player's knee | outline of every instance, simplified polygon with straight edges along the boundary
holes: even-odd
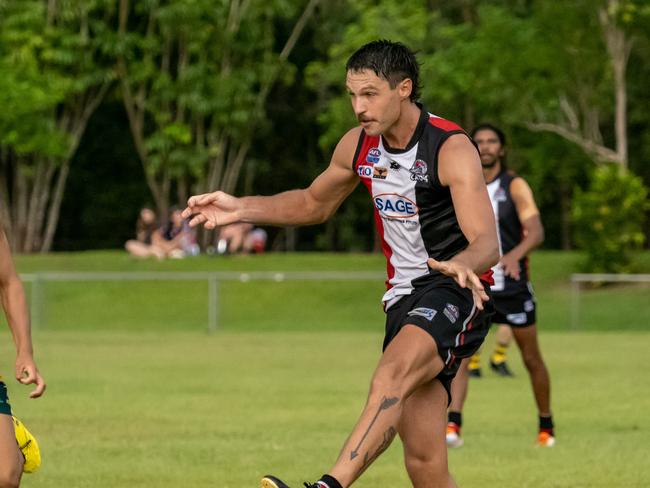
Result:
[[[526,368],[530,371],[535,371],[539,369],[544,367],[544,363],[540,354],[536,352],[530,352],[532,353],[527,353],[522,356],[522,358]]]
[[[447,487],[448,479],[449,475],[447,465],[440,456],[437,457],[430,453],[410,453],[405,456],[405,463],[408,473],[412,480],[419,480],[426,479],[434,483],[426,486]]]
[[[393,363],[389,365],[381,366],[376,371],[371,383],[370,392],[371,396],[394,396],[403,397],[406,383],[406,373],[407,369],[400,364]]]

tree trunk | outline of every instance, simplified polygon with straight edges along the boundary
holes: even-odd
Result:
[[[42,245],[39,251],[43,253],[50,251],[58,222],[65,186],[69,172],[70,164],[70,159],[66,159],[63,163],[58,173],[53,195],[48,214],[47,222]]]

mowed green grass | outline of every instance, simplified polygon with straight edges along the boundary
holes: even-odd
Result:
[[[222,282],[219,288],[219,326],[229,331],[290,330],[342,330],[375,331],[384,322],[379,300],[385,288],[382,279],[367,281],[290,281],[279,283],[266,281]],[[41,288],[45,299],[41,315],[44,326],[51,330],[107,329],[138,330],[201,330],[207,327],[208,286],[205,281],[151,281],[145,282],[73,282],[47,283]],[[115,251],[17,257],[17,266],[22,273],[50,271],[303,271],[385,272],[385,258],[376,254],[270,254],[258,256],[206,257],[159,262],[133,260],[123,252]],[[581,314],[579,328],[585,330],[650,330],[650,284],[610,286],[582,292],[580,303]],[[570,274],[577,271],[580,254],[547,251],[534,253],[531,260],[532,278],[538,300],[538,323],[542,330],[568,330],[571,326],[571,297]],[[641,271],[650,272],[650,251],[638,255],[636,266]]]
[[[315,479],[331,465],[364,404],[369,379],[380,354],[384,316],[378,303],[384,284],[379,280],[343,282],[222,282],[220,289],[220,331],[207,336],[207,284],[199,282],[47,283],[44,327],[34,331],[37,359],[50,386],[45,397],[34,402],[11,378],[13,351],[7,329],[0,333],[0,371],[8,380],[13,407],[39,437],[45,458],[41,472],[24,478],[24,486],[55,488],[187,487],[236,488],[256,487],[261,474],[276,471],[297,487],[303,479]],[[532,270],[539,303],[540,340],[551,371],[558,445],[549,451],[535,448],[536,415],[528,380],[516,353],[511,356],[517,378],[504,380],[490,374],[472,383],[463,427],[467,446],[450,453],[451,469],[462,487],[646,487],[650,478],[647,449],[650,444],[650,381],[646,375],[650,328],[647,287],[611,287],[585,292],[582,304],[584,318],[581,332],[570,332],[570,273],[576,271],[579,254],[540,252],[534,255]],[[194,259],[164,262],[134,261],[118,251],[17,257],[17,266],[22,273],[52,271],[383,271],[385,263],[381,255],[306,254]],[[410,487],[402,465],[400,444],[397,440],[355,487]],[[650,253],[639,255],[639,271],[650,269]]]
[[[38,436],[43,454],[43,467],[38,473],[24,477],[25,488],[101,488],[145,487],[237,488],[256,487],[260,477],[268,472],[279,473],[295,487],[304,479],[313,480],[330,467],[363,405],[370,375],[378,359],[382,336],[380,332],[315,331],[223,332],[209,336],[201,332],[41,331],[35,336],[40,366],[50,386],[42,400],[28,400],[26,388],[7,378],[13,353],[8,332],[0,333],[0,352],[14,410]],[[647,356],[650,334],[637,332],[617,333],[575,333],[543,332],[540,339],[553,379],[553,400],[558,442],[554,449],[535,448],[536,416],[528,380],[516,353],[510,356],[517,377],[503,380],[486,371],[482,380],[472,380],[465,416],[465,447],[450,453],[450,467],[462,487],[608,487],[647,487],[650,476],[647,449],[650,444],[650,386],[647,374]],[[410,487],[403,466],[398,439],[355,486],[362,487]]]

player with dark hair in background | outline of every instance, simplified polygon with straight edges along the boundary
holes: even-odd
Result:
[[[492,319],[493,323],[504,325],[510,328],[521,353],[523,361],[529,374],[538,411],[539,427],[537,443],[542,446],[553,446],[555,442],[554,429],[550,405],[550,378],[538,344],[536,321],[536,305],[532,287],[529,280],[527,255],[543,241],[544,233],[540,215],[531,190],[525,180],[505,167],[505,136],[501,130],[491,124],[481,124],[472,131],[472,137],[479,149],[484,175],[497,224],[501,258],[498,264],[492,268],[494,283],[491,288],[496,312]],[[463,443],[460,431],[462,424],[462,410],[467,392],[469,359],[465,359],[452,386],[452,401],[448,413],[447,443],[449,447],[460,447]]]
[[[429,113],[418,101],[419,93],[419,66],[414,54],[400,42],[376,41],[359,48],[348,60],[346,82],[352,106],[360,125],[345,134],[336,147],[329,166],[306,189],[290,191],[271,196],[237,198],[219,191],[189,198],[184,217],[193,216],[191,225],[203,224],[209,229],[239,221],[272,225],[304,225],[325,222],[361,180],[371,195],[388,271],[387,291],[382,298],[387,315],[384,351],[373,376],[366,406],[333,467],[310,488],[348,488],[390,444],[398,433],[403,443],[406,467],[415,488],[451,487],[456,486],[448,471],[445,432],[450,383],[462,358],[470,356],[481,344],[488,330],[483,315],[490,312],[488,276],[482,276],[498,259],[496,226],[481,172],[479,155],[469,136],[455,124]],[[289,485],[270,474],[262,479],[262,488],[285,488]],[[319,360],[336,360],[326,351],[319,351]]]

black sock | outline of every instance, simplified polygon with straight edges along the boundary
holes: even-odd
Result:
[[[448,422],[453,423],[454,423],[459,427],[463,426],[462,425],[462,413],[460,412],[449,411],[448,414]]]
[[[335,476],[330,476],[329,474],[325,474],[317,481],[321,481],[324,483],[330,488],[343,488],[339,482],[333,477]]]
[[[548,434],[554,435],[554,426],[552,418],[552,416],[541,416],[540,414],[539,419],[539,428],[540,432],[544,431],[550,433]]]

